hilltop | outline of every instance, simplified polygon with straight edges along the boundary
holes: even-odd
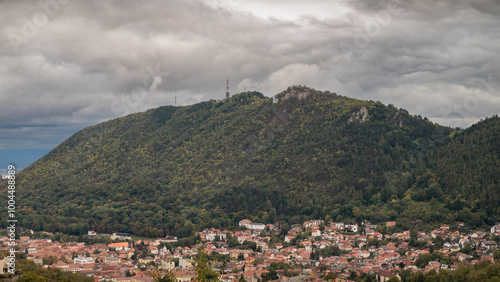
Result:
[[[292,224],[315,218],[346,221],[368,219],[374,221],[397,220],[402,226],[422,219],[427,224],[472,220],[471,225],[477,226],[497,220],[499,213],[498,159],[500,123],[498,117],[487,119],[465,130],[443,127],[419,116],[412,116],[405,110],[373,101],[364,101],[294,85],[271,99],[258,92],[244,92],[222,101],[213,100],[182,107],[166,106],[105,122],[78,132],[18,175],[18,214],[24,226],[37,230],[60,231],[72,234],[81,234],[91,230],[99,232],[131,232],[138,235],[155,236],[174,234],[180,237],[188,236],[205,227],[236,227],[239,220],[246,218],[259,222],[269,223],[281,220]]]

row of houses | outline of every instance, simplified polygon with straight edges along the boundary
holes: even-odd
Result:
[[[167,238],[159,238],[153,241],[123,242],[107,244],[62,243],[24,237],[19,239],[19,246],[28,250],[28,258],[43,265],[43,258],[56,257],[61,261],[47,267],[54,267],[69,271],[78,272],[114,281],[125,281],[125,272],[136,274],[134,279],[140,279],[157,270],[174,270],[179,280],[188,279],[194,269],[191,259],[202,246],[210,254],[227,255],[230,259],[224,267],[227,274],[222,276],[224,281],[234,281],[242,276],[249,281],[256,281],[266,274],[266,268],[275,262],[299,266],[294,272],[301,278],[307,279],[324,275],[318,272],[318,268],[325,267],[328,271],[348,277],[352,273],[375,273],[380,277],[389,277],[403,270],[418,271],[425,271],[446,269],[451,270],[456,269],[458,263],[471,264],[479,262],[478,257],[482,260],[495,261],[491,253],[500,246],[492,239],[494,235],[500,235],[500,229],[498,224],[491,228],[491,232],[476,231],[464,234],[445,226],[430,232],[417,232],[417,240],[425,242],[429,246],[434,244],[433,240],[440,235],[444,241],[442,247],[434,249],[455,262],[449,265],[438,261],[427,264],[424,269],[420,269],[414,264],[419,255],[430,253],[429,248],[412,248],[408,242],[411,236],[409,231],[396,232],[383,236],[377,232],[362,234],[346,232],[346,225],[357,226],[358,225],[312,220],[292,227],[288,232],[284,242],[274,242],[263,230],[274,230],[275,225],[267,226],[263,229],[247,228],[252,221],[242,221],[242,231],[233,231],[214,229],[206,229],[199,233],[203,243],[188,247],[179,246],[170,250],[160,244]],[[231,235],[241,243],[254,242],[258,247],[258,251],[228,247],[227,239]],[[320,251],[337,246],[343,253],[335,256],[323,256]],[[311,231],[309,237],[294,241],[295,245],[289,244],[299,233],[306,230]],[[132,259],[139,246],[147,252],[147,256]],[[460,252],[467,244],[474,248],[474,256]],[[378,246],[368,244],[371,239],[382,240],[391,239]],[[7,250],[7,238],[0,238],[3,250]],[[366,230],[376,229],[374,225],[364,224]],[[222,270],[222,264],[215,263],[213,269]],[[285,279],[285,273],[280,273],[280,279]]]

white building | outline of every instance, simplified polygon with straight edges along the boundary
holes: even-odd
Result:
[[[109,257],[105,257],[105,263],[110,264],[118,264],[120,263],[120,259],[118,257],[114,257],[110,256]]]
[[[339,230],[344,230],[345,226],[344,223],[340,222],[336,223],[334,223],[336,229]]]
[[[323,224],[324,224],[324,220],[312,220],[308,221],[305,221],[303,225],[304,225],[305,228],[311,228],[318,227]]]
[[[113,235],[111,237],[112,240],[117,240],[115,239],[124,240],[132,240],[130,234],[126,233],[113,233]]]
[[[345,230],[349,232],[358,232],[358,224],[349,224],[345,225]]]
[[[249,225],[253,222],[248,219],[244,219],[239,222],[239,227],[241,228],[245,228],[249,229]]]
[[[5,258],[2,260],[0,260],[0,274],[3,274],[8,273],[9,267],[10,269],[9,264],[10,262],[9,258]]]
[[[321,235],[321,230],[320,232],[319,228],[314,228],[311,232],[311,236],[316,237],[322,236]]]
[[[191,260],[180,258],[179,261],[179,267],[183,269],[188,269],[193,268],[193,264],[192,264]]]
[[[170,270],[175,268],[175,263],[172,261],[162,261],[161,264],[161,268],[165,270],[170,271]]]
[[[27,249],[28,253],[31,254],[37,253],[37,250],[35,246],[29,246]]]
[[[95,259],[91,257],[86,257],[78,256],[80,257],[75,257],[73,260],[75,265],[76,264],[93,264],[95,263]]]
[[[265,224],[261,223],[251,223],[251,225],[249,229],[253,230],[257,230],[261,231],[265,229]]]
[[[244,219],[239,222],[239,226],[242,228],[245,228],[251,230],[256,230],[261,231],[265,229],[265,224],[261,223],[255,223],[247,219]]]

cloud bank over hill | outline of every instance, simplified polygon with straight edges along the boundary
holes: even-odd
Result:
[[[308,1],[270,1],[212,0],[184,0],[154,1],[133,0],[107,1],[42,0],[38,2],[28,1],[1,1],[0,7],[0,149],[51,149],[82,127],[123,115],[169,104],[186,105],[209,99],[220,99],[224,97],[226,77],[230,77],[231,93],[254,89],[270,96],[293,84],[300,84],[360,99],[377,100],[407,109],[413,114],[419,114],[443,125],[466,127],[484,117],[497,113],[500,108],[500,56],[497,51],[500,44],[500,6],[497,0],[449,1],[372,1],[348,0],[338,3],[320,0]]]

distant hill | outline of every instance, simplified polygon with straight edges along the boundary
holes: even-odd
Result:
[[[187,236],[204,227],[236,227],[240,219],[247,218],[259,222],[270,223],[279,220],[295,223],[314,218],[349,221],[366,219],[374,221],[398,220],[400,228],[419,219],[426,224],[465,221],[477,226],[497,220],[499,213],[499,118],[494,117],[481,122],[464,131],[441,126],[390,105],[386,106],[379,102],[363,101],[295,85],[270,99],[257,92],[240,93],[224,101],[209,101],[182,107],[166,106],[105,122],[78,132],[18,175],[18,215],[26,227],[41,230],[81,234],[91,230],[99,232],[131,232],[138,235],[157,236],[168,234]]]

